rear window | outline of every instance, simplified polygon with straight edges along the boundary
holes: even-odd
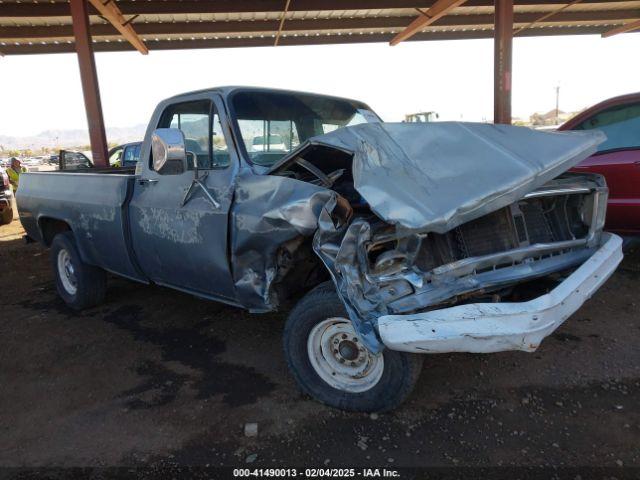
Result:
[[[613,107],[603,111],[594,115],[577,126],[575,130],[592,130],[597,129],[603,131],[607,136],[607,140],[598,146],[598,152],[604,152],[614,150],[640,148],[640,102],[638,103]]]
[[[252,163],[264,166],[271,166],[307,139],[339,128],[378,120],[377,116],[360,102],[318,95],[289,92],[244,91],[233,94],[232,105],[246,155]]]

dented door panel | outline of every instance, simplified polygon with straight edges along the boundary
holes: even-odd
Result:
[[[151,168],[149,146],[143,152],[141,162],[145,162],[140,176],[137,180],[133,197],[129,207],[134,249],[141,268],[152,281],[201,295],[219,298],[230,303],[235,303],[235,293],[228,256],[228,217],[234,193],[234,180],[237,170],[237,159],[234,154],[230,155],[230,163],[226,168],[199,170],[198,175],[207,192],[200,187],[192,188],[196,174],[194,170],[189,170],[177,175],[160,175]],[[163,110],[177,104],[187,104],[194,101],[209,101],[216,105],[218,114],[223,114],[218,96],[205,93],[184,97],[159,107],[154,116],[155,126],[159,123]],[[152,129],[146,133],[148,138]]]

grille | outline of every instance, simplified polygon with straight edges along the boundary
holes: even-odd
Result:
[[[508,250],[516,247],[514,240],[514,236],[509,209],[506,208],[467,223],[458,227],[457,235],[459,242],[463,244],[465,253],[469,256],[474,256],[483,255]]]
[[[527,242],[528,240],[527,232],[523,215],[519,214],[513,216],[516,229],[518,240],[521,243]]]
[[[545,216],[541,204],[530,202],[524,203],[523,201],[519,206],[524,216],[525,222],[530,244],[550,242],[554,241],[553,235]]]

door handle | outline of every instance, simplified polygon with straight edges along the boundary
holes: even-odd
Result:
[[[154,184],[158,182],[160,180],[154,179],[139,179],[138,183],[141,185]]]

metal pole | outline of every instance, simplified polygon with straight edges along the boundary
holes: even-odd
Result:
[[[70,5],[75,41],[75,47],[78,58],[80,73],[88,124],[93,161],[95,166],[108,166],[107,145],[98,81],[91,39],[87,0],[70,0]]]
[[[494,35],[494,123],[511,124],[512,60],[513,18],[513,0],[495,0]]]

